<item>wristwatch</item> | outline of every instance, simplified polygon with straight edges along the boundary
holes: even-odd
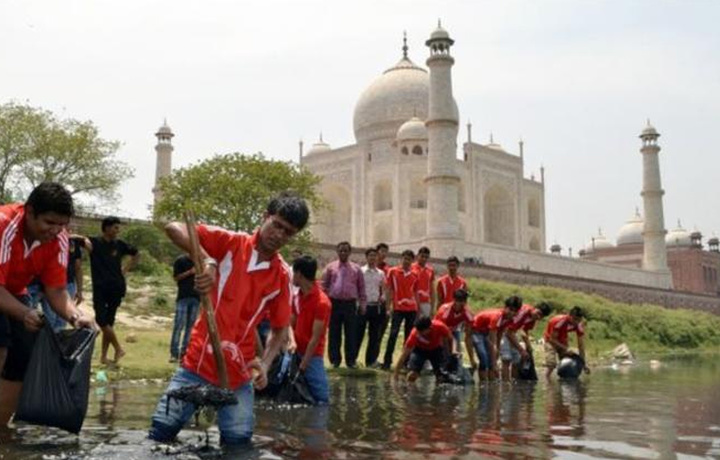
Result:
[[[218,264],[217,260],[211,257],[206,257],[203,261],[204,265],[211,265],[217,268]]]

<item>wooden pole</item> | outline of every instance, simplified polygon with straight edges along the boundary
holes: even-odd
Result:
[[[213,309],[210,300],[206,294],[201,294],[200,298],[202,309],[205,315],[213,352],[219,377],[220,385],[222,388],[229,389],[229,382],[227,368],[223,352]],[[196,273],[199,274],[203,272],[204,268],[204,264],[201,258],[199,242],[197,234],[195,217],[193,212],[188,210],[185,214],[186,227],[190,243],[190,256],[194,263]]]

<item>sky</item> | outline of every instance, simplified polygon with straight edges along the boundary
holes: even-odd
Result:
[[[121,200],[106,207],[122,216],[147,218],[155,172],[154,134],[165,118],[175,133],[173,167],[182,167],[219,153],[260,151],[274,159],[297,160],[299,139],[310,145],[322,130],[324,140],[334,147],[355,143],[351,120],[356,100],[373,79],[400,60],[403,31],[407,31],[410,58],[422,66],[429,53],[424,43],[440,19],[455,41],[453,83],[462,126],[472,121],[474,142],[487,143],[490,135],[507,150],[517,154],[519,138],[525,141],[525,174],[538,176],[541,165],[546,169],[546,243],[581,249],[599,229],[611,240],[639,206],[642,211],[640,133],[648,119],[659,130],[666,227],[673,230],[680,218],[685,228],[701,230],[706,237],[720,233],[718,136],[720,125],[720,2],[709,0],[506,1],[344,0],[263,1],[105,0],[0,0],[0,103],[16,100],[48,109],[61,116],[94,121],[104,138],[123,142],[116,156],[134,168],[136,174],[119,188]],[[461,128],[460,145],[466,138]]]

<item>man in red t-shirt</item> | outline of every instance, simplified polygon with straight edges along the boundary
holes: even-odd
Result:
[[[94,320],[84,316],[69,296],[66,289],[66,276],[69,246],[66,228],[74,211],[71,194],[59,183],[45,182],[36,187],[31,193],[25,204],[15,204],[0,206],[0,347],[7,348],[7,356],[0,380],[0,429],[5,428],[16,409],[25,374],[31,355],[37,331],[42,327],[43,321],[36,309],[30,308],[26,288],[35,277],[39,278],[43,286],[43,294],[52,309],[74,327],[96,327]]]
[[[412,250],[405,250],[402,254],[402,265],[391,268],[387,275],[387,285],[388,297],[392,307],[392,321],[382,368],[386,370],[390,369],[394,350],[401,325],[404,320],[404,338],[406,342],[412,330],[418,311],[418,277],[411,269],[411,265],[414,259],[414,254]]]
[[[433,309],[436,305],[435,298],[435,290],[433,289],[435,278],[435,272],[433,267],[427,263],[430,256],[430,248],[423,246],[418,250],[417,259],[410,267],[418,277],[418,311],[421,316],[425,316],[432,317]]]
[[[447,273],[438,279],[436,288],[437,294],[437,307],[439,308],[440,305],[452,302],[454,298],[453,295],[457,289],[461,289],[468,290],[466,280],[458,275],[459,259],[455,256],[450,256],[447,260]]]
[[[442,321],[452,332],[454,342],[452,347],[459,352],[461,351],[460,340],[460,335],[464,333],[466,349],[473,369],[478,367],[473,353],[472,336],[472,330],[473,316],[467,306],[468,292],[463,289],[459,289],[454,292],[454,302],[443,304],[439,309],[433,320]]]
[[[562,314],[553,316],[549,321],[546,327],[543,337],[545,342],[544,346],[545,356],[546,378],[549,379],[557,366],[559,358],[570,355],[577,354],[569,348],[568,336],[571,331],[576,333],[579,355],[584,362],[585,357],[584,338],[584,328],[583,319],[585,315],[582,309],[578,306],[573,306],[568,314]],[[586,365],[583,370],[587,373],[591,372]]]
[[[481,382],[489,378],[494,379],[498,377],[497,368],[498,347],[500,340],[506,329],[510,324],[522,305],[522,299],[516,296],[512,296],[506,299],[504,308],[490,309],[479,312],[475,317],[473,321],[473,334],[472,338],[479,364],[478,371],[479,378]]]
[[[240,404],[222,407],[216,414],[223,444],[249,444],[253,430],[253,385],[260,390],[267,385],[267,369],[286,340],[291,313],[291,276],[289,268],[278,252],[308,222],[309,212],[306,202],[298,196],[288,193],[282,193],[268,203],[261,226],[251,235],[207,225],[198,225],[197,229],[204,265],[202,273],[196,274],[195,287],[199,293],[207,295],[214,310],[223,353],[227,365],[230,389],[234,392]],[[163,442],[171,441],[197,409],[193,404],[173,400],[170,404],[167,395],[168,391],[192,385],[220,384],[209,336],[205,314],[195,323],[182,365],[175,373],[152,418],[152,425],[149,435],[151,439]],[[265,311],[269,311],[271,330],[262,359],[255,357],[256,327],[263,317]],[[165,226],[166,233],[177,246],[186,251],[190,252],[190,241],[184,224],[174,222]]]
[[[407,359],[407,366],[410,370],[406,380],[413,382],[417,379],[426,361],[430,361],[435,375],[439,376],[447,357],[452,351],[452,337],[450,329],[441,321],[432,320],[428,317],[422,316],[415,321],[414,328],[405,343],[403,351],[395,366],[394,378],[397,379]]]
[[[500,348],[500,356],[502,364],[502,368],[501,372],[503,380],[508,380],[510,377],[517,378],[521,361],[528,359],[532,356],[532,345],[529,333],[535,326],[537,321],[549,315],[551,311],[551,306],[543,301],[535,307],[524,303],[521,308],[507,329],[507,332],[501,341]],[[521,335],[520,338],[524,344],[524,349],[517,337],[518,331]]]
[[[295,259],[293,263],[293,284],[299,288],[298,305],[298,312],[293,314],[293,332],[289,349],[294,349],[301,359],[299,369],[304,375],[310,392],[318,404],[329,404],[329,389],[327,376],[324,366],[324,358],[325,342],[331,314],[331,301],[316,282],[317,262],[313,257],[305,255]]]

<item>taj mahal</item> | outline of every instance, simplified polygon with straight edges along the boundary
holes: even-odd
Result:
[[[563,277],[663,289],[677,289],[715,295],[720,292],[720,251],[717,238],[709,239],[709,252],[698,241],[678,248],[676,230],[668,234],[665,224],[659,157],[659,132],[648,122],[639,135],[638,174],[642,174],[642,219],[639,212],[620,232],[617,249],[600,235],[575,257],[562,255],[558,243],[546,248],[545,213],[545,170],[541,168],[539,177],[525,177],[523,142],[519,142],[517,153],[511,153],[491,139],[487,144],[474,142],[469,122],[464,142],[458,147],[460,116],[453,89],[452,69],[455,63],[450,34],[439,24],[425,42],[428,54],[424,67],[411,60],[405,37],[399,61],[373,80],[360,95],[354,110],[354,144],[331,148],[321,137],[305,151],[302,140],[299,147],[299,164],[321,178],[320,193],[329,206],[314,214],[311,230],[318,243],[334,244],[345,240],[358,247],[368,247],[384,241],[394,252],[428,246],[433,257],[444,258],[452,255],[491,266]],[[171,173],[172,132],[165,122],[158,131],[156,180]],[[153,188],[156,202],[160,197],[160,189]],[[623,236],[632,229],[632,238]]]

